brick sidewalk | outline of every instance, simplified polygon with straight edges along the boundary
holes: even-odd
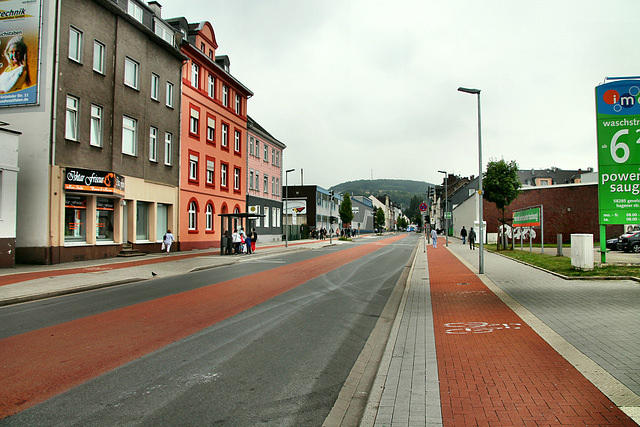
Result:
[[[436,249],[428,247],[428,259],[443,420],[444,426],[530,426],[577,425],[632,426],[636,424],[524,322],[483,284],[481,280],[450,252],[443,247]]]

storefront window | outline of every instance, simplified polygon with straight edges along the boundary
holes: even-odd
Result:
[[[86,207],[87,199],[83,196],[71,196],[67,195],[65,198],[65,243],[80,242],[86,242]]]
[[[168,226],[168,205],[157,203],[157,222],[156,237],[158,241],[160,241],[169,227]]]
[[[97,198],[96,237],[98,241],[113,241],[114,206],[114,199],[101,198]]]
[[[145,202],[138,201],[136,208],[136,240],[140,241],[149,240],[149,223],[148,219],[149,211],[149,204]]]

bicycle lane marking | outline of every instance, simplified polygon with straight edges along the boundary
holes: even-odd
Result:
[[[535,332],[482,283],[478,277],[444,247],[435,249],[428,247],[428,258],[443,420],[445,426],[462,426],[495,423],[502,425],[554,424],[636,426],[634,422]]]
[[[173,295],[17,335],[0,340],[0,375],[3,379],[0,389],[0,419],[25,409],[122,365],[195,333],[352,261],[374,252],[384,247],[377,242],[323,255],[312,259]],[[394,236],[383,241],[389,244],[407,236]]]

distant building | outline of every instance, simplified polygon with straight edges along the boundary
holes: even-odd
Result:
[[[401,214],[401,209],[399,203],[393,202],[387,194],[380,196],[369,196],[369,198],[372,202],[374,208],[382,208],[385,215],[385,224],[384,229],[387,231],[393,231],[397,230],[397,220]]]
[[[304,238],[310,229],[320,229],[324,228],[335,232],[336,228],[342,228],[338,212],[342,197],[336,193],[331,203],[331,191],[315,185],[302,185],[300,186],[291,186],[283,188],[283,193],[287,193],[287,198],[284,203],[285,207],[284,224],[290,226],[291,233],[288,236],[300,236]],[[338,222],[330,225],[330,216],[336,217]]]
[[[552,185],[573,184],[582,183],[582,174],[593,172],[593,168],[588,168],[585,170],[580,169],[576,170],[565,170],[555,167],[550,168],[535,170],[537,169],[519,170],[517,173],[519,179],[523,186],[535,186],[533,187]]]
[[[373,232],[374,228],[373,211],[373,203],[367,196],[350,196],[352,204],[352,209],[354,217],[351,223],[352,228],[361,232]]]
[[[248,120],[247,145],[247,172],[248,176],[247,195],[247,212],[264,216],[252,221],[251,227],[255,227],[260,242],[277,242],[282,241],[283,231],[282,222],[283,206],[282,201],[284,190],[282,178],[282,168],[285,145],[270,134],[262,126],[249,116]]]

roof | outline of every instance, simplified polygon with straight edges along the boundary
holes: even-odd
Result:
[[[252,131],[261,134],[271,142],[275,143],[280,145],[282,149],[286,148],[286,145],[274,137],[263,127],[250,116],[248,114],[247,119],[247,127],[248,131]]]

